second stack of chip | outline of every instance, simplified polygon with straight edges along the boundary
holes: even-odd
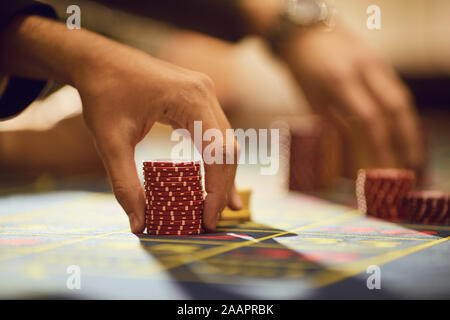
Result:
[[[145,182],[144,186],[146,194],[146,226],[148,234],[159,235],[192,235],[204,233],[203,222],[204,190],[202,183],[200,161],[157,160],[155,161],[147,161],[143,163],[144,177]]]

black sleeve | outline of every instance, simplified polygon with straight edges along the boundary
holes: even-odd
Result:
[[[105,5],[114,7],[143,16],[170,23],[181,28],[189,29],[207,34],[222,39],[233,42],[238,40],[246,35],[246,23],[239,6],[239,0],[150,0],[146,1],[132,0],[125,1],[121,0],[93,0]]]
[[[47,81],[27,79],[15,77],[10,77],[8,84],[3,94],[0,98],[0,119],[4,118],[8,118],[18,114],[22,111],[32,102],[37,98],[44,87]],[[50,6],[37,2],[29,0],[2,1],[0,3],[0,30],[6,26],[17,14],[36,14],[52,18],[56,18],[56,13]]]

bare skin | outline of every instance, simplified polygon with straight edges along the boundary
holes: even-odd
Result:
[[[120,44],[85,30],[68,30],[65,25],[39,16],[25,16],[16,18],[5,30],[0,37],[0,46],[2,50],[0,58],[0,69],[2,73],[25,77],[53,80],[71,85],[78,89],[82,100],[84,119],[93,136],[96,145],[112,184],[115,196],[129,217],[132,232],[139,233],[145,229],[144,209],[145,205],[145,195],[138,177],[134,160],[134,150],[137,143],[143,139],[156,121],[189,130],[193,137],[193,120],[201,120],[205,131],[210,128],[219,129],[223,134],[230,126],[217,100],[213,82],[205,75],[184,69],[153,58],[140,51]],[[235,210],[241,206],[240,200],[234,188],[234,178],[237,164],[227,165],[205,165],[206,190],[208,194],[205,201],[204,216],[205,226],[211,230],[215,229],[218,215],[227,204]],[[231,145],[224,145],[224,159],[228,152],[237,150],[236,141]]]
[[[338,123],[346,123],[364,135],[370,151],[379,166],[391,166],[396,163],[408,168],[417,169],[423,164],[423,153],[416,112],[410,93],[391,67],[377,55],[375,51],[359,40],[340,28],[331,32],[326,32],[319,28],[313,28],[295,37],[284,49],[283,55],[304,91],[309,102],[316,111]]]
[[[294,30],[291,36],[286,38],[279,56],[291,70],[315,111],[334,122],[339,127],[351,128],[353,134],[361,135],[376,166],[390,166],[397,165],[413,169],[421,168],[424,162],[423,151],[423,143],[418,124],[418,119],[413,101],[408,90],[391,66],[371,47],[338,25],[331,33],[319,26],[305,27]],[[248,34],[258,34],[264,36],[275,23],[278,16],[283,9],[284,2],[279,0],[240,0],[241,10],[247,18]]]

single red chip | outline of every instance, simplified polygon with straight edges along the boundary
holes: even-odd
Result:
[[[202,226],[203,222],[203,220],[202,219],[194,220],[181,220],[177,221],[165,220],[150,220],[150,219],[146,221],[146,225],[147,227],[158,226],[191,226],[189,225],[198,226]]]
[[[180,216],[191,215],[202,216],[204,211],[200,210],[180,211],[172,210],[160,211],[162,210],[155,210],[147,209],[146,207],[145,214],[147,214],[157,216]]]
[[[198,191],[203,191],[203,187],[201,186],[197,186],[177,187],[155,187],[157,186],[146,189],[144,190],[148,192],[155,191],[175,192],[179,192]]]
[[[174,196],[170,197],[170,196],[165,197],[161,196],[147,196],[147,203],[150,201],[172,201],[176,202],[183,201],[187,201],[204,200],[204,196],[202,195],[198,196],[194,196],[190,195],[192,196],[182,196],[178,197]]]
[[[204,228],[199,230],[179,230],[175,231],[155,230],[147,230],[147,233],[151,235],[169,235],[176,236],[193,235],[197,235],[205,232]]]
[[[190,219],[203,219],[203,212],[198,212],[194,213],[188,212],[176,211],[160,213],[151,213],[151,210],[145,212],[146,217],[163,217],[170,218],[187,217]]]
[[[147,202],[148,207],[149,206],[170,206],[168,207],[175,206],[184,206],[203,205],[204,201],[204,200],[183,201],[151,201],[151,200]]]
[[[151,221],[180,221],[185,220],[191,222],[196,221],[194,222],[199,223],[202,221],[203,217],[202,215],[181,215],[177,216],[165,215],[156,215],[146,214],[146,219],[147,223]]]
[[[176,172],[154,172],[144,171],[144,177],[148,178],[151,177],[182,177],[193,176],[197,176],[201,175],[201,172],[199,171]]]
[[[144,161],[143,164],[145,166],[166,167],[183,167],[196,166],[200,166],[201,162],[200,161],[186,160],[176,160],[166,159],[162,159],[160,160]]]
[[[195,205],[175,206],[168,206],[148,205],[145,207],[149,210],[169,211],[184,211],[199,210],[203,210],[203,204],[201,205]]]
[[[146,182],[186,182],[201,181],[201,176],[199,175],[197,176],[188,176],[170,177],[160,176],[154,177],[150,176],[148,177],[144,177]]]
[[[176,192],[168,191],[170,192],[162,191],[147,191],[146,194],[148,196],[167,197],[187,197],[191,196],[200,197],[204,197],[204,192],[202,191],[192,191],[180,192]]]
[[[148,181],[146,180],[144,184],[144,187],[151,189],[153,187],[166,187],[164,186],[173,187],[177,187],[196,186],[202,186],[202,182],[200,181],[193,181],[173,182],[165,182],[161,181],[155,182]]]
[[[147,225],[147,230],[163,230],[167,231],[186,230],[198,230],[198,231],[202,230],[202,226],[200,225],[192,225],[186,226],[188,225],[182,226],[161,226]]]
[[[200,167],[198,166],[191,166],[187,167],[145,167],[143,168],[144,172],[153,172],[157,173],[162,172],[200,172]]]

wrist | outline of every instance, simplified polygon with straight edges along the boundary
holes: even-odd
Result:
[[[250,34],[254,34],[262,36],[265,36],[276,22],[278,18],[282,12],[284,7],[284,0],[241,0],[239,4],[246,18],[248,26],[248,30]]]

